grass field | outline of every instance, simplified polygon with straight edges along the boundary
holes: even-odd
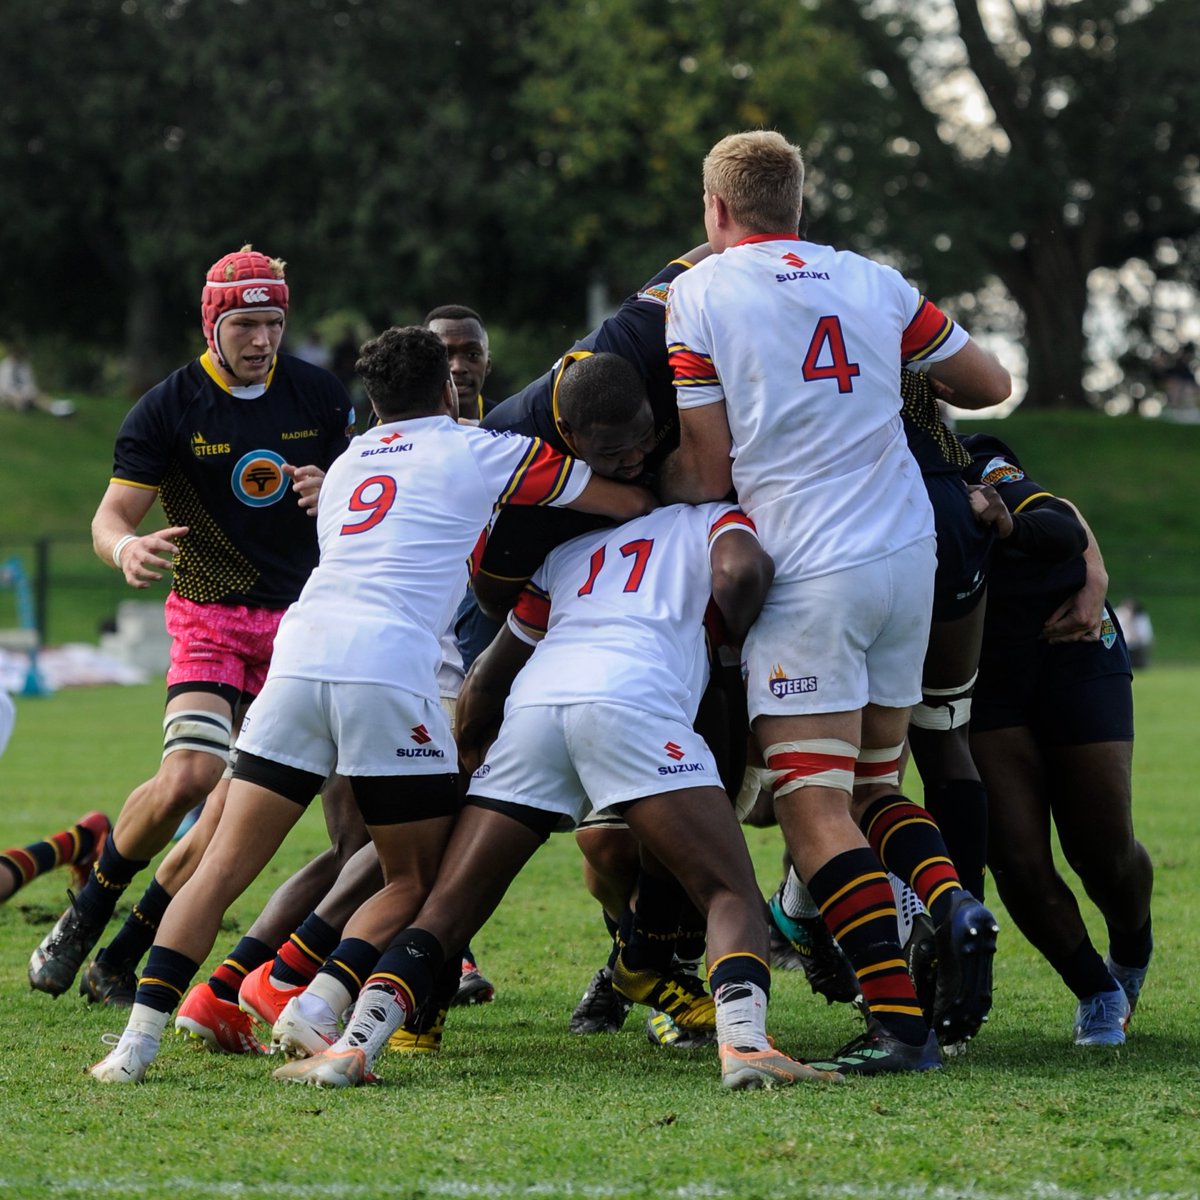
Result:
[[[1200,455],[1200,429],[1133,418],[1105,418],[1089,413],[1018,412],[1004,422],[964,422],[963,430],[991,432],[1013,444],[1034,479],[1078,503],[1101,541],[1112,582],[1113,603],[1130,593],[1142,599],[1154,619],[1160,661],[1200,663],[1200,508],[1193,503],[1195,463]],[[0,436],[5,470],[0,473],[0,561],[17,553],[32,575],[36,539],[49,538],[50,566],[46,608],[48,641],[55,643],[72,640],[95,642],[99,623],[114,612],[119,601],[131,595],[117,574],[96,561],[90,549],[89,522],[110,475],[113,439],[129,402],[111,398],[84,398],[70,421],[0,411]],[[12,594],[0,591],[0,629],[14,623]],[[143,528],[152,529],[159,516],[156,509]]]
[[[1163,1200],[1200,1195],[1200,1047],[1191,982],[1200,963],[1200,873],[1195,854],[1194,782],[1200,767],[1195,731],[1200,669],[1163,667],[1136,680],[1139,732],[1135,785],[1138,830],[1156,862],[1156,961],[1128,1045],[1118,1052],[1076,1049],[1070,1041],[1073,998],[1003,916],[995,1014],[968,1052],[938,1074],[733,1095],[719,1088],[713,1052],[674,1053],[647,1045],[636,1013],[618,1036],[578,1038],[565,1034],[566,1018],[603,953],[603,928],[579,881],[578,856],[570,838],[552,838],[475,941],[484,970],[499,986],[495,1004],[453,1014],[442,1053],[422,1061],[382,1059],[383,1086],[336,1093],[276,1085],[262,1059],[215,1057],[170,1040],[143,1087],[101,1088],[83,1073],[104,1051],[99,1035],[123,1027],[120,1015],[30,992],[24,976],[29,953],[64,904],[62,872],[38,880],[0,909],[0,1191],[3,1197],[199,1197],[280,1198],[559,1197],[902,1198]],[[147,684],[20,700],[17,731],[1,766],[4,846],[30,841],[97,805],[112,812],[157,759],[161,687]],[[859,1030],[850,1009],[826,1007],[795,974],[775,974],[770,1024],[781,1047],[798,1054],[826,1053]],[[220,954],[247,928],[269,891],[322,845],[323,825],[316,811],[307,815],[263,878],[230,912]],[[779,843],[775,830],[748,830],[763,889],[777,882]]]

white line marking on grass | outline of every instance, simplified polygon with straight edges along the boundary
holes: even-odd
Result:
[[[332,1181],[323,1183],[253,1182],[181,1177],[153,1179],[141,1178],[89,1178],[77,1180],[39,1181],[38,1196],[73,1198],[158,1196],[169,1194],[233,1197],[237,1200],[269,1200],[278,1196],[290,1200],[369,1200],[379,1195],[379,1181],[356,1184]],[[795,1194],[814,1200],[1200,1200],[1200,1193],[1116,1189],[1102,1193],[1080,1192],[1049,1182],[1033,1182],[1005,1192],[975,1187],[913,1185],[819,1184],[807,1180],[795,1182]],[[524,1185],[502,1182],[434,1180],[410,1183],[405,1191],[392,1194],[455,1198],[459,1199],[564,1196],[604,1200],[626,1197],[645,1197],[644,1185],[583,1184],[564,1181]],[[717,1200],[746,1194],[742,1189],[729,1189],[709,1184],[693,1184],[666,1189],[655,1188],[655,1195],[680,1200]],[[19,1195],[18,1188],[28,1184],[0,1178],[0,1194]]]

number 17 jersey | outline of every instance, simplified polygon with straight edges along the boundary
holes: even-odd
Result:
[[[513,615],[529,627],[547,632],[517,677],[508,704],[513,707],[607,702],[691,724],[709,675],[702,620],[713,588],[709,552],[718,537],[734,529],[753,531],[753,525],[739,509],[729,503],[666,506],[618,527],[582,535],[552,551],[519,599]]]

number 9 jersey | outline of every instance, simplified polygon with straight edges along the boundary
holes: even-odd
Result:
[[[466,586],[466,561],[497,504],[566,505],[579,496],[592,475],[586,464],[553,451],[542,440],[459,425],[447,416],[424,416],[377,426],[358,438],[331,467],[321,487],[317,523],[321,559],[297,601],[284,617],[276,639],[270,676],[398,686],[437,700],[436,674],[441,660],[440,639]]]

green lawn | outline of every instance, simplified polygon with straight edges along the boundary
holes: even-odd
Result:
[[[1079,504],[1099,538],[1111,577],[1113,603],[1130,593],[1142,598],[1155,622],[1159,661],[1200,661],[1200,507],[1195,505],[1195,464],[1200,458],[1200,428],[1089,414],[1019,413],[1003,422],[963,422],[963,431],[987,430],[1010,442],[1035,479]],[[0,411],[0,434],[5,470],[0,473],[0,561],[18,553],[31,576],[35,571],[33,543],[49,538],[49,585],[46,598],[49,641],[96,640],[98,626],[130,592],[116,573],[98,562],[90,552],[89,522],[110,475],[113,437],[128,406],[124,400],[93,398],[79,400],[79,413],[69,420]],[[0,629],[15,623],[12,593],[0,591]],[[161,516],[156,508],[145,528]]]
[[[263,1060],[216,1057],[171,1040],[142,1087],[99,1087],[83,1071],[106,1052],[99,1035],[122,1027],[120,1015],[30,992],[24,979],[28,954],[64,904],[62,874],[41,878],[0,910],[0,1195],[7,1197],[313,1197],[557,1197],[904,1198],[1172,1200],[1200,1195],[1200,1048],[1191,983],[1200,960],[1200,871],[1195,856],[1194,784],[1200,762],[1193,726],[1200,696],[1200,668],[1162,668],[1136,680],[1139,727],[1135,788],[1138,831],[1157,864],[1155,965],[1128,1046],[1117,1052],[1075,1049],[1069,1036],[1074,1000],[1002,915],[995,1015],[965,1056],[934,1075],[735,1095],[721,1091],[712,1052],[681,1054],[650,1047],[636,1018],[615,1037],[575,1038],[564,1033],[567,1016],[604,951],[604,930],[579,881],[578,856],[569,837],[552,838],[475,942],[484,970],[499,986],[495,1004],[453,1014],[442,1054],[417,1062],[384,1057],[380,1087],[335,1093],[275,1085]],[[20,699],[17,732],[3,761],[4,845],[29,841],[94,806],[115,809],[157,760],[161,684]],[[769,1023],[784,1050],[824,1054],[858,1031],[850,1009],[826,1007],[796,975],[776,973]],[[231,911],[218,954],[228,949],[274,886],[323,844],[321,818],[308,814],[263,878]],[[748,830],[764,890],[777,882],[779,839],[775,830]]]

